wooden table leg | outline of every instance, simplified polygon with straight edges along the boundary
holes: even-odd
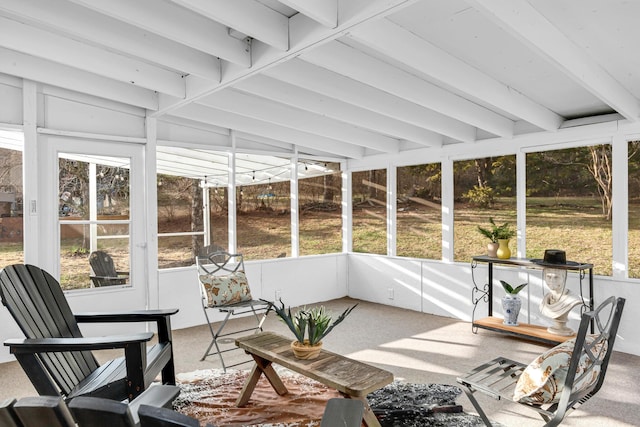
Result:
[[[264,374],[267,379],[275,391],[280,395],[285,395],[288,391],[286,387],[271,365],[272,365],[270,361],[261,358],[255,355],[252,355],[256,363],[247,379],[246,380],[242,390],[236,402],[236,407],[241,407],[247,404],[261,375]]]

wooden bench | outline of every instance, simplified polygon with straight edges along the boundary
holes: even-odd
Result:
[[[280,396],[289,392],[271,365],[275,363],[313,379],[340,392],[344,397],[361,400],[364,405],[364,423],[369,426],[380,426],[367,401],[366,396],[370,393],[383,387],[393,382],[393,373],[322,349],[318,358],[310,360],[296,359],[290,347],[292,340],[271,332],[263,332],[236,339],[236,345],[252,356],[256,363],[245,383],[240,395],[236,403],[237,407],[244,406],[248,401],[261,375],[264,374],[274,389]]]

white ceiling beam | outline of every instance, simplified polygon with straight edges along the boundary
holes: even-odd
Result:
[[[400,69],[339,42],[335,41],[305,52],[301,55],[302,59],[389,93],[451,117],[502,137],[513,137],[514,122],[481,106],[456,95]]]
[[[324,26],[331,28],[335,28],[338,24],[338,0],[278,0],[282,3],[298,11]]]
[[[252,68],[233,67],[230,63],[227,71],[223,70],[223,77],[220,83],[199,87],[197,91],[190,92],[186,100],[177,100],[170,97],[164,97],[161,93],[160,100],[161,110],[152,115],[158,116],[169,112],[216,91],[221,90],[251,75],[260,73],[271,67],[295,57],[306,49],[315,47],[341,36],[350,29],[362,23],[372,19],[378,19],[407,7],[420,0],[340,0],[339,5],[339,15],[341,19],[338,26],[332,29],[326,28],[302,14],[297,14],[289,19],[290,49],[285,52],[260,42],[252,46]],[[96,2],[100,0],[90,0]]]
[[[289,152],[294,152],[294,145],[286,142],[276,140],[262,136],[250,134],[242,132],[236,132],[236,139],[242,139],[258,143],[260,144],[272,146],[282,150],[286,150]]]
[[[165,93],[178,97],[184,97],[186,92],[184,80],[178,74],[148,64],[142,61],[132,59],[42,30],[0,16],[0,46],[52,61],[65,64],[82,70],[123,82],[128,82],[132,85]]]
[[[251,66],[251,55],[249,43],[230,36],[225,26],[174,4],[155,0],[108,0],[69,0],[76,3],[130,24],[199,50],[245,67]]]
[[[382,19],[374,23],[369,23],[360,26],[351,32],[351,36],[361,43],[422,73],[498,108],[516,116],[543,129],[553,131],[557,130],[563,121],[561,116],[533,101],[520,93],[489,76],[387,19]]]
[[[199,100],[198,103],[218,109],[303,132],[314,134],[379,151],[385,153],[397,153],[399,149],[399,141],[395,139],[359,128],[346,123],[314,114],[274,102],[267,99],[246,94],[233,90],[221,91]]]
[[[172,41],[139,28],[71,3],[58,0],[3,0],[0,4],[0,9],[20,17],[22,21],[29,21],[57,32],[65,33],[78,40],[86,40],[92,43],[107,47],[112,50],[122,52],[132,57],[155,63],[183,74],[194,74],[213,81],[220,81],[220,60],[213,56]]]
[[[207,17],[222,24],[283,51],[287,50],[289,46],[288,18],[274,10],[254,0],[235,0],[231,2],[227,0],[172,0],[173,2]]]
[[[263,74],[271,77],[318,93],[390,118],[464,142],[473,142],[476,138],[476,129],[472,126],[398,97],[392,95],[328,70],[303,61],[299,59],[294,59],[267,70]]]
[[[229,128],[250,134],[258,135],[292,144],[298,146],[308,147],[316,150],[320,149],[335,156],[351,158],[363,158],[365,150],[361,147],[312,134],[298,131],[258,120],[248,119],[247,117],[225,111],[196,104],[191,104],[171,113],[172,115],[215,125]]]
[[[426,130],[350,104],[263,75],[255,75],[236,84],[235,89],[275,101],[316,114],[394,137],[398,139],[403,139],[427,146],[442,146],[442,136],[431,131]]]
[[[508,32],[522,41],[539,55],[547,60],[565,73],[577,83],[581,85],[630,121],[638,121],[640,117],[640,101],[626,89],[584,51],[578,47],[550,22],[528,2],[524,0],[470,0],[470,4],[482,12]]]
[[[46,60],[0,47],[0,72],[49,85],[63,88],[86,94],[127,104],[151,110],[158,110],[158,96],[153,91],[126,83],[119,82],[87,72]]]

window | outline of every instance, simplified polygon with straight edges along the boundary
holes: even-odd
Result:
[[[397,255],[401,256],[434,259],[441,259],[442,254],[441,175],[441,169],[440,164],[424,164],[414,166],[398,167],[397,172],[397,230],[396,251]]]
[[[515,228],[516,224],[516,199],[515,188],[516,184],[515,155],[482,158],[454,162],[454,196],[455,200],[454,219],[454,260],[464,262],[469,262],[473,256],[487,254],[487,239],[478,232],[477,226],[488,226],[490,217],[498,224],[509,223]],[[513,239],[510,243],[510,248],[515,256],[515,245]]]
[[[158,223],[158,268],[169,268],[193,265],[195,254],[203,244],[204,227],[203,222],[203,190],[198,179],[162,174],[157,175]]]
[[[236,192],[237,214],[236,223],[238,252],[243,253],[245,260],[256,259],[268,259],[285,257],[291,255],[291,231],[290,192],[291,160],[266,156],[252,156],[246,159],[242,156],[238,156],[236,160]]]
[[[387,254],[387,202],[386,198],[387,184],[386,185],[387,175],[385,168],[378,170],[370,170],[352,173],[352,220],[353,252],[359,252],[381,254]]]
[[[130,271],[130,189],[129,174],[130,162],[129,158],[103,157],[95,160],[84,155],[60,153],[58,163],[59,191],[58,209],[60,242],[60,282],[63,289],[67,290],[87,288],[97,286],[89,277],[93,275],[101,275],[101,272],[93,272],[89,264],[89,255],[95,251],[104,251],[112,258],[117,271]]]
[[[611,164],[611,145],[606,144],[595,146],[574,148],[526,154],[527,206],[527,258],[542,258],[545,249],[554,248],[565,250],[569,260],[594,264],[594,274],[611,275],[612,269],[611,191],[612,187]]]
[[[342,187],[340,165],[336,163],[319,163],[311,161],[302,161],[299,165],[298,197],[299,215],[299,238],[300,242],[299,249],[300,255],[307,255],[342,252],[342,244],[341,191]]]
[[[23,229],[23,196],[22,173],[22,151],[23,143],[21,134],[17,132],[0,130],[0,261],[1,266],[9,265],[24,262]]]

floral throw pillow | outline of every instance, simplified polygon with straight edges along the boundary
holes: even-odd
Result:
[[[220,275],[206,274],[198,276],[203,287],[204,287],[207,298],[207,303],[209,307],[228,305],[250,300],[252,299],[246,275],[242,270],[228,275]]]
[[[524,370],[517,383],[514,393],[514,400],[523,403],[538,405],[558,402],[563,391],[569,365],[575,342],[575,338],[558,345],[539,356]],[[594,385],[597,381],[601,366],[597,365],[585,377],[574,383],[573,391],[584,390]],[[592,366],[593,362],[584,351],[580,358],[576,375],[576,379]],[[602,341],[591,348],[594,355],[599,361],[604,358],[607,348],[607,341]],[[595,336],[587,336],[586,341],[590,344],[594,342]]]

